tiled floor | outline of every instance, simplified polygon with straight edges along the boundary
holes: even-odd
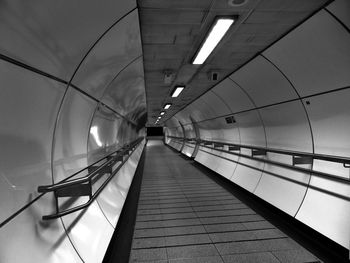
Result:
[[[132,247],[130,258],[130,262],[163,262],[178,263],[183,262],[190,263],[267,262],[320,262],[317,258],[236,198],[192,165],[190,160],[186,160],[165,146],[159,141],[149,141],[147,148],[145,164]]]

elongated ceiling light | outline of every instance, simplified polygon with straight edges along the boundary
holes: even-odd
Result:
[[[209,33],[206,37],[204,43],[203,42],[200,49],[197,53],[194,60],[193,60],[192,64],[203,64],[208,57],[224,36],[230,27],[234,22],[234,18],[225,17],[221,17],[216,19]]]
[[[161,116],[165,114],[165,112],[163,111],[161,112],[160,113]]]
[[[185,87],[183,86],[177,86],[173,91],[171,95],[171,97],[178,97],[181,92],[182,92]]]
[[[168,103],[166,105],[165,103],[164,109],[166,110],[170,108],[172,104]]]

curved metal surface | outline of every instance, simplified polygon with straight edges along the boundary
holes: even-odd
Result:
[[[50,159],[51,151],[50,147],[54,126],[54,116],[58,113],[59,101],[63,98],[64,88],[62,84],[35,74],[6,62],[0,60],[0,71],[2,82],[0,90],[0,117],[1,121],[0,134],[0,194],[1,204],[0,223],[27,203],[30,196],[36,196],[37,194],[35,189],[39,183],[44,184],[48,184],[52,182],[50,171],[50,167],[51,163]]]
[[[225,145],[222,153],[211,145],[201,145],[195,160],[215,170],[220,174],[248,190],[330,238],[344,247],[349,248],[349,226],[346,222],[350,214],[348,202],[350,196],[348,179],[350,178],[347,160],[350,153],[348,145],[349,117],[350,113],[348,107],[350,81],[348,71],[350,67],[350,37],[347,17],[349,12],[347,1],[339,0],[330,4],[326,10],[321,10],[258,56],[227,78],[215,86],[208,92],[183,110],[188,116],[193,114],[195,122],[201,128],[201,139],[244,145],[249,147],[235,150],[236,155],[229,154]],[[230,108],[236,122],[230,130],[218,123],[229,114],[218,106],[214,114],[206,111],[202,98],[210,98],[211,91],[220,97]],[[248,146],[260,148],[266,147],[276,149],[260,157],[262,161],[249,157],[254,150]],[[306,163],[297,165],[297,169],[291,170],[294,160]],[[215,105],[216,100],[212,98],[205,102],[210,105]],[[296,156],[285,155],[286,151],[294,151]],[[297,152],[304,152],[304,157],[298,156]],[[308,155],[315,156],[310,161]],[[176,115],[185,115],[181,111]]]
[[[138,149],[123,167],[123,174],[117,177],[114,183],[120,195],[118,200],[112,199],[107,187],[86,210],[68,215],[62,220],[53,220],[45,223],[40,219],[41,215],[54,213],[55,201],[51,194],[38,195],[33,189],[39,185],[48,185],[68,177],[73,173],[115,150],[123,144],[131,142],[140,135],[144,134],[140,120],[146,112],[142,62],[132,63],[113,82],[105,94],[109,96],[118,93],[114,98],[117,103],[109,105],[115,111],[113,112],[98,101],[108,97],[102,97],[104,90],[115,76],[127,65],[142,54],[136,1],[107,1],[102,5],[93,1],[77,1],[73,3],[42,1],[29,4],[16,1],[2,1],[0,11],[0,32],[4,38],[0,45],[0,72],[2,76],[2,82],[0,102],[2,124],[0,130],[0,157],[1,222],[0,239],[0,262],[101,262],[114,229],[109,222],[116,223],[143,148]],[[84,198],[64,200],[59,203],[67,208],[84,203]],[[113,201],[119,209],[105,206]],[[126,85],[126,78],[139,80]],[[73,75],[74,86],[67,86]],[[18,253],[19,247],[27,248]],[[122,19],[130,10],[135,10]],[[80,176],[85,176],[88,172],[82,172]]]
[[[2,36],[0,43],[0,71],[2,83],[0,90],[0,193],[1,207],[0,222],[11,217],[0,229],[0,262],[101,262],[117,222],[144,145],[138,148],[88,209],[68,215],[62,220],[43,222],[40,216],[53,212],[54,199],[49,193],[39,197],[35,190],[38,184],[50,184],[66,178],[73,173],[144,134],[140,120],[146,111],[144,75],[138,13],[135,1],[107,0],[102,5],[95,1],[36,1],[32,3],[16,0],[5,0],[0,3],[0,32]],[[166,143],[180,150],[183,141],[174,137],[217,141],[209,148],[202,144],[194,148],[196,141],[186,141],[182,152],[199,162],[279,208],[345,247],[349,248],[350,230],[349,184],[350,172],[348,159],[350,155],[349,134],[350,63],[349,2],[345,0],[335,0],[325,9],[320,11],[230,76],[222,81],[166,122]],[[285,151],[304,152],[306,158],[315,151],[313,162],[308,162],[291,171],[293,155],[286,156]],[[61,205],[68,207],[84,204],[84,197],[73,200],[62,200]],[[253,151],[266,147],[276,149],[264,155],[251,157]],[[231,150],[229,145],[221,146],[220,142],[254,147]],[[233,116],[236,123],[225,123],[225,116]],[[185,126],[183,132],[177,120]],[[333,162],[332,157],[339,158],[339,162]],[[19,246],[27,248],[18,253]],[[66,85],[71,80],[75,87]],[[96,187],[104,182],[98,180]]]
[[[80,0],[72,2],[68,1],[38,1],[34,3],[25,2],[18,0],[7,0],[1,2],[0,15],[1,20],[0,27],[0,34],[4,37],[0,44],[0,53],[11,57],[61,78],[68,80],[73,73],[77,65],[94,42],[106,29],[127,12],[136,6],[135,1],[111,0],[104,1],[103,5],[92,0]],[[102,12],[103,16],[95,15]]]
[[[79,67],[72,80],[73,84],[79,87],[91,95],[100,99],[105,89],[113,79],[118,72],[120,71],[133,60],[142,54],[140,35],[139,31],[138,16],[137,10],[134,10],[116,24],[104,35],[87,55],[79,66]]]

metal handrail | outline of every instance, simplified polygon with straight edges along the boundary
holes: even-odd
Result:
[[[45,193],[54,191],[59,190],[65,188],[69,186],[72,186],[76,184],[81,184],[93,179],[93,177],[94,177],[109,164],[114,162],[114,159],[111,159],[107,161],[98,168],[91,173],[83,177],[68,181],[62,181],[58,183],[50,185],[40,186],[38,188],[38,192],[41,193]]]
[[[221,156],[205,151],[203,151],[207,153],[227,160],[247,167],[262,172],[266,173],[281,179],[307,187],[336,197],[340,198],[344,200],[350,201],[350,197],[339,194],[319,187],[314,186],[310,184],[298,181],[298,180],[286,177],[283,176],[270,171],[265,170],[251,165],[237,161],[229,159],[225,157]],[[264,159],[257,159],[260,161],[264,161]],[[207,147],[205,148],[209,148],[211,147]],[[293,169],[295,168],[289,167]],[[221,150],[216,150],[219,151]]]
[[[238,153],[233,152],[221,149],[205,146],[201,146],[203,147],[215,150],[216,151],[222,152],[230,154],[249,159],[266,163],[294,170],[301,172],[307,173],[311,173],[320,177],[326,178],[332,180],[348,184],[350,184],[350,180],[346,178],[339,176],[319,171],[296,166],[279,162],[273,161],[268,159],[264,159],[244,154]]]
[[[258,146],[254,146],[237,144],[225,142],[213,141],[209,141],[212,143],[218,143],[223,144],[229,146],[233,146],[254,150],[264,150],[268,152],[275,153],[283,154],[286,155],[304,157],[311,157],[314,159],[327,161],[345,164],[349,165],[350,163],[350,158],[343,157],[339,156],[335,156],[320,154],[318,154],[303,152],[294,151],[286,150],[271,148]],[[201,142],[205,142],[208,140],[201,140]]]
[[[42,186],[38,186],[38,192],[43,193],[54,192],[56,200],[56,213],[51,215],[46,215],[41,218],[45,220],[55,219],[60,217],[83,209],[89,206],[97,197],[105,187],[108,183],[114,176],[128,159],[131,154],[136,150],[137,146],[144,138],[139,138],[129,144],[124,146],[120,149],[102,158],[90,165],[82,169],[65,179],[55,184]],[[72,188],[80,186],[84,187],[84,191],[88,191],[89,200],[85,203],[81,205],[71,208],[60,211],[58,201],[60,191],[72,191],[77,188]],[[111,168],[110,171],[111,174],[96,191],[92,195],[92,182],[95,177],[99,175],[101,176],[106,173],[105,168]],[[83,171],[92,167],[96,164],[104,159],[108,160],[87,175],[83,177],[71,180],[72,177],[77,175]],[[111,166],[119,161],[122,161],[118,166],[113,172]],[[84,193],[80,195],[78,194],[76,195],[72,193],[72,195],[64,195],[65,197],[82,196],[88,195]],[[123,159],[123,158],[127,153],[127,158]],[[117,154],[114,156],[112,155]]]
[[[314,159],[333,162],[339,163],[343,163],[344,167],[350,166],[350,158],[345,157],[328,155],[322,154],[318,154],[303,152],[294,151],[278,149],[258,146],[245,145],[226,142],[218,141],[213,141],[197,139],[197,142],[201,144],[206,144],[204,143],[213,144],[219,144],[223,145],[232,146],[254,150],[262,150],[273,153],[277,153],[286,155],[302,157],[310,157]],[[167,137],[175,139],[181,139],[181,137],[169,136]]]
[[[215,151],[229,154],[257,161],[274,165],[293,170],[324,178],[349,185],[350,183],[350,179],[336,175],[331,174],[311,169],[304,168],[299,166],[295,166],[295,164],[303,164],[307,163],[312,164],[313,160],[316,159],[331,161],[338,163],[343,163],[345,168],[350,168],[348,165],[350,159],[342,157],[307,153],[301,152],[282,150],[268,148],[243,145],[215,141],[201,140],[197,140],[201,147],[210,149]],[[241,162],[234,160],[203,150],[201,150],[207,153],[218,157],[259,171],[264,172],[276,177],[298,184],[309,187],[315,190],[323,192],[345,200],[350,201],[350,197],[346,196],[321,188],[290,178],[277,174],[268,170],[263,169]],[[273,152],[293,156],[293,165],[279,162],[259,157],[254,157],[257,155],[263,156],[267,154],[267,152]],[[247,148],[252,150],[251,155],[244,154],[240,153],[241,148]],[[294,163],[294,157],[307,157],[306,162],[300,161],[300,160]],[[231,151],[216,147],[217,145],[233,147]],[[178,137],[171,136],[175,141]]]

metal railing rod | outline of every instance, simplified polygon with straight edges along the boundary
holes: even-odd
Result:
[[[246,145],[237,144],[226,142],[213,141],[201,140],[201,142],[206,143],[204,142],[213,143],[220,143],[229,146],[235,146],[248,149],[255,150],[265,150],[268,152],[283,154],[288,155],[294,155],[302,157],[311,157],[315,159],[334,162],[341,163],[345,163],[350,164],[350,158],[343,157],[339,156],[326,155],[322,154],[318,154],[303,152],[284,150],[278,149],[265,147]]]
[[[89,206],[98,196],[103,190],[106,186],[113,178],[129,158],[133,152],[137,149],[137,145],[142,141],[142,138],[139,138],[132,143],[124,150],[124,156],[127,151],[127,158],[124,159],[112,173],[102,184],[95,192],[94,194],[90,196],[89,200],[85,203],[72,208],[66,209],[62,211],[57,211],[57,213],[50,215],[46,215],[42,217],[44,221],[45,220],[55,219],[72,213],[83,209]],[[55,191],[72,185],[73,184],[85,183],[87,179],[91,185],[92,183],[91,181],[94,176],[90,175],[96,175],[108,164],[112,163],[117,158],[113,158],[99,167],[86,177],[66,182],[62,182],[59,184],[49,186],[50,191]]]
[[[290,178],[277,174],[273,172],[269,171],[241,162],[234,160],[232,160],[228,158],[214,154],[210,152],[204,151],[205,152],[212,155],[241,165],[250,168],[261,172],[266,173],[275,177],[303,186],[308,187],[315,190],[334,196],[340,198],[344,200],[350,201],[350,197],[339,194],[322,188],[314,186],[310,184],[299,181],[292,178]],[[211,147],[207,147],[205,148],[209,148]]]
[[[350,169],[350,158],[339,156],[335,156],[323,154],[311,153],[295,151],[285,150],[265,147],[237,144],[228,142],[204,140],[198,139],[197,142],[202,143],[206,145],[218,143],[216,144],[222,144],[224,145],[236,147],[249,149],[254,150],[264,150],[268,152],[281,154],[294,156],[305,157],[310,157],[314,159],[333,162],[340,163],[344,164],[344,167],[348,167],[348,165]],[[176,139],[182,139],[181,137],[169,136],[168,135],[169,138]]]
[[[315,170],[307,169],[308,168],[299,167],[287,164],[274,161],[266,159],[256,157],[244,154],[229,151],[221,149],[210,147],[203,145],[201,146],[203,147],[217,151],[222,152],[253,160],[270,164],[297,171],[305,173],[308,173],[321,177],[331,180],[336,181],[347,184],[350,184],[350,180],[346,178]]]

